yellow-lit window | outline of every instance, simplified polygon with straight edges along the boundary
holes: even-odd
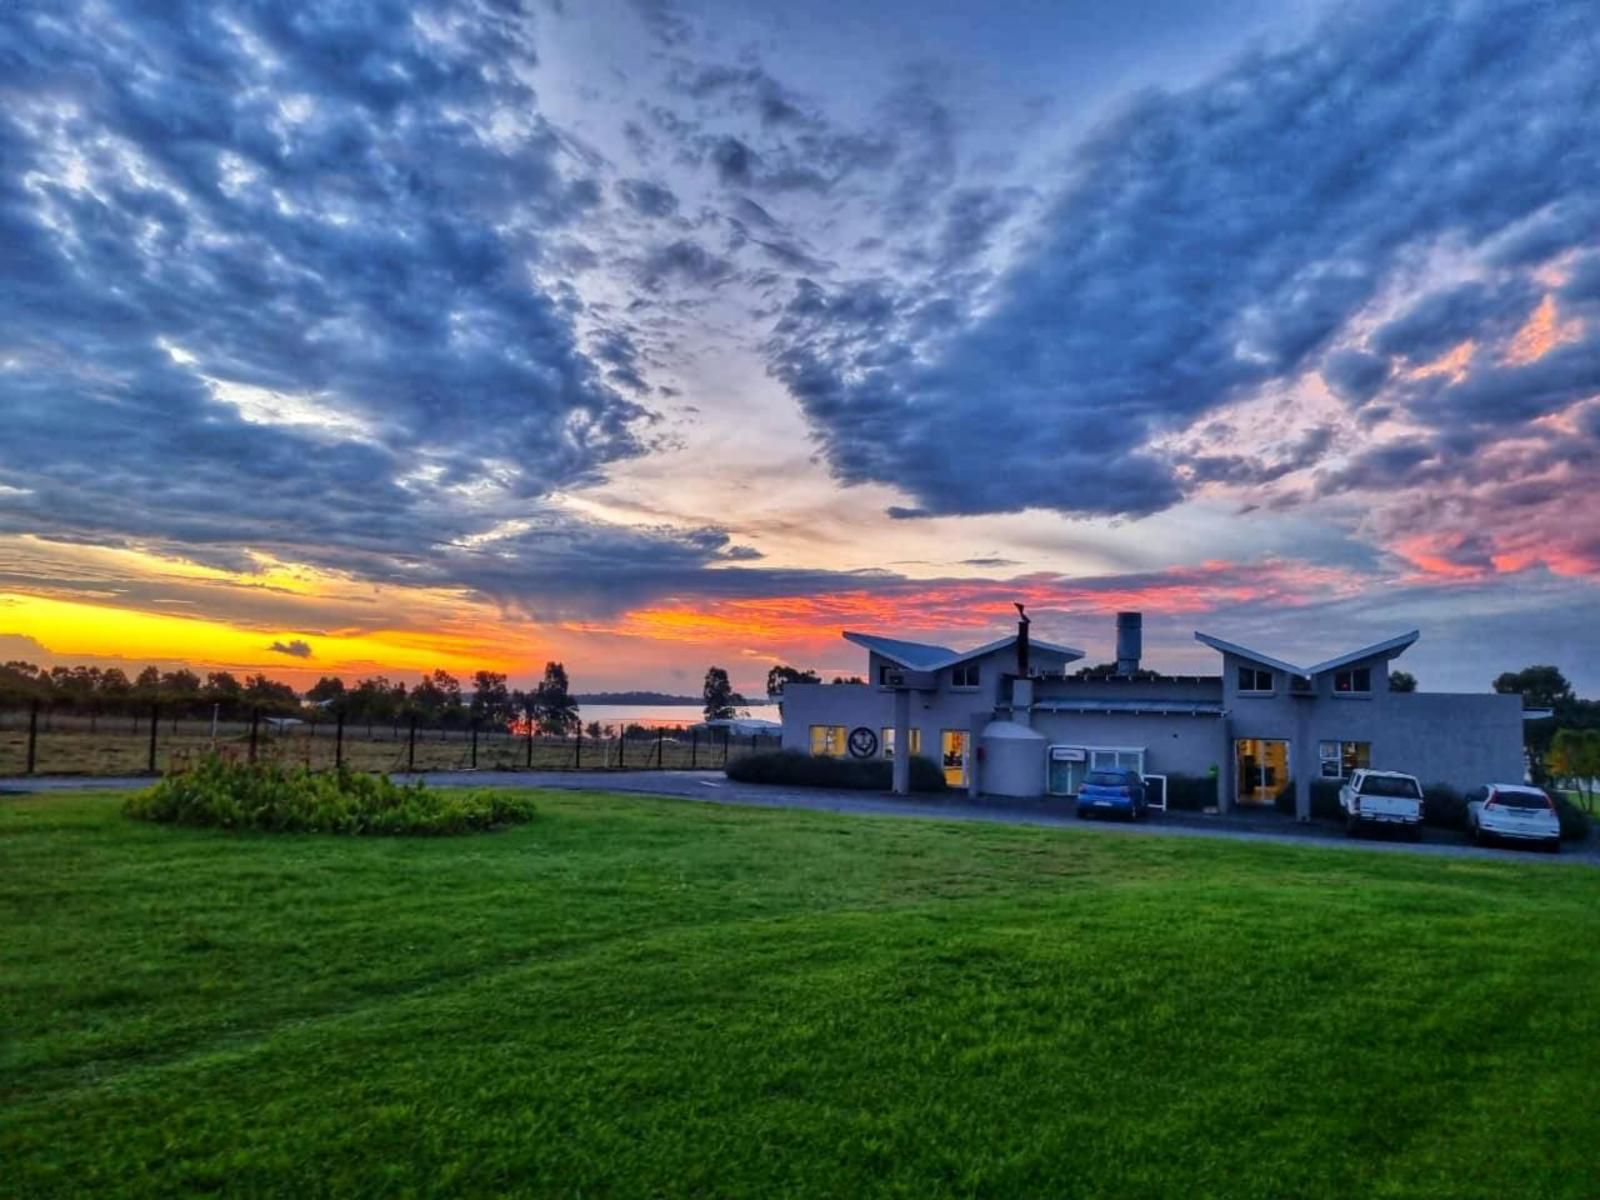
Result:
[[[845,753],[847,732],[844,726],[812,725],[810,729],[810,746],[812,756],[841,756]]]
[[[963,730],[946,729],[941,732],[941,760],[947,785],[954,787],[966,786],[967,776],[966,765],[969,734]]]
[[[895,732],[894,727],[884,727],[881,732],[881,743],[883,756],[887,758],[893,758],[895,747]],[[912,727],[909,732],[909,739],[912,755],[917,755],[921,753],[920,728]]]

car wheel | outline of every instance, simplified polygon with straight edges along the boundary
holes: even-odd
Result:
[[[1561,849],[1561,843],[1559,838],[1548,840],[1545,847],[1548,853],[1559,854]]]
[[[1353,837],[1356,836],[1359,830],[1359,819],[1352,815],[1346,817],[1346,828],[1347,836]]]
[[[1420,823],[1408,826],[1407,831],[1407,836],[1408,840],[1414,843],[1419,843],[1422,839],[1422,828]]]

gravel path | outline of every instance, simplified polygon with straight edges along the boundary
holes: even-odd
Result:
[[[437,787],[497,787],[602,790],[703,802],[878,816],[894,816],[1052,827],[1071,826],[1117,836],[1176,836],[1232,838],[1260,842],[1311,844],[1361,851],[1504,860],[1533,863],[1578,863],[1600,867],[1600,850],[1593,835],[1585,845],[1565,844],[1559,856],[1522,849],[1480,848],[1467,843],[1459,834],[1428,828],[1418,843],[1376,835],[1349,839],[1340,827],[1324,822],[1299,824],[1273,814],[1223,817],[1198,814],[1156,814],[1143,823],[1080,821],[1062,801],[990,800],[975,802],[966,797],[916,796],[904,799],[885,794],[747,784],[730,781],[719,771],[646,771],[434,772],[391,776],[399,783],[415,777]],[[37,776],[0,778],[0,795],[137,788],[149,784],[148,777]]]

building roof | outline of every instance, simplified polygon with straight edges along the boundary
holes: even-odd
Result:
[[[1302,667],[1235,643],[1198,631],[1194,633],[1196,640],[1220,652],[1235,655],[1263,665],[1305,678],[1311,678],[1356,662],[1378,657],[1395,658],[1420,637],[1420,632],[1414,630],[1371,645],[1352,650],[1309,667]]]
[[[938,645],[915,642],[844,630],[843,638],[908,669],[920,671],[936,671],[1014,646],[1018,639],[1016,634],[964,651],[957,651]],[[1030,648],[1059,656],[1069,661],[1084,658],[1084,651],[1030,637]]]
[[[1148,698],[1144,699],[1037,699],[1032,706],[1034,712],[1102,714],[1222,716],[1224,711],[1221,702],[1178,700]]]

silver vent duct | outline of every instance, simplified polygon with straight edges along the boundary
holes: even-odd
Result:
[[[1116,653],[1117,657],[1117,674],[1123,676],[1131,676],[1139,670],[1142,653],[1142,614],[1138,612],[1119,612],[1116,617],[1117,635]]]

